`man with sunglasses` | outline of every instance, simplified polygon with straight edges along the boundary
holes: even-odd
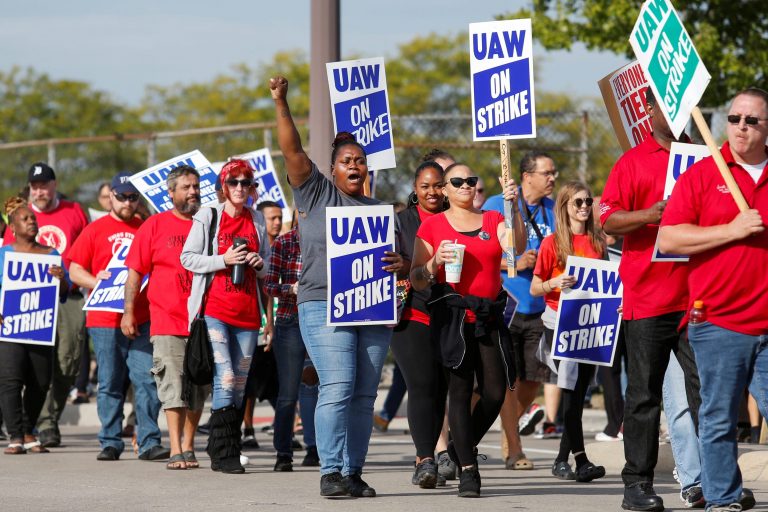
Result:
[[[161,433],[157,423],[160,407],[156,385],[151,373],[153,365],[153,351],[149,339],[149,306],[146,293],[142,291],[135,300],[133,311],[137,327],[134,339],[129,339],[121,330],[122,313],[91,311],[87,312],[86,323],[94,348],[99,368],[98,379],[97,411],[101,425],[99,440],[102,449],[96,459],[102,461],[117,461],[125,447],[121,437],[126,373],[134,387],[138,432],[139,458],[143,460],[168,459],[169,451],[160,445]],[[105,269],[113,255],[126,240],[132,241],[142,222],[137,213],[140,196],[138,191],[129,180],[130,174],[123,171],[114,177],[111,183],[111,209],[109,214],[88,225],[72,247],[70,277],[75,284],[92,290],[100,280],[111,276]]]
[[[677,331],[687,306],[687,264],[677,262],[651,262],[662,213],[665,207],[663,192],[671,145],[676,139],[657,104],[651,90],[646,89],[646,108],[651,119],[652,133],[641,143],[627,152],[617,161],[608,178],[601,201],[601,221],[607,234],[624,236],[623,251],[619,271],[624,286],[623,299],[623,329],[626,343],[628,384],[625,398],[624,439],[625,465],[621,476],[625,487],[622,507],[629,510],[660,511],[664,509],[663,501],[653,489],[654,470],[657,463],[662,395],[667,394],[675,399],[665,400],[665,404],[688,403],[694,425],[700,401],[698,376],[692,351],[685,338],[685,331]],[[688,436],[688,444],[679,451],[675,450],[676,462],[686,476],[681,497],[687,507],[703,505],[697,444],[694,436]],[[685,376],[685,380],[672,380],[662,389],[671,351],[675,354]],[[666,408],[674,450],[676,446],[676,431],[683,428],[683,423],[676,425],[677,414]],[[682,142],[690,142],[683,133]],[[684,417],[686,408],[680,411]]]
[[[84,298],[79,288],[73,285],[65,302],[60,305],[57,323],[57,340],[51,385],[37,424],[39,442],[45,447],[56,447],[60,445],[61,439],[58,423],[66,403],[66,399],[79,373],[79,361],[85,342],[85,315],[82,310]],[[64,266],[68,269],[70,261],[69,256],[72,245],[88,223],[87,217],[80,205],[74,202],[61,199],[57,192],[57,182],[54,170],[47,163],[37,162],[32,165],[27,173],[30,192],[29,206],[35,213],[39,228],[37,239],[39,243],[55,248],[63,257]],[[12,231],[8,228],[3,245],[9,245],[15,241]]]
[[[767,392],[768,352],[765,348],[768,340],[768,269],[765,263],[768,252],[768,232],[765,228],[768,213],[768,91],[750,87],[736,95],[731,104],[728,117],[727,140],[719,150],[750,208],[740,213],[712,157],[705,158],[693,166],[678,180],[663,216],[659,248],[666,252],[690,255],[689,298],[686,306],[690,309],[695,301],[702,301],[705,320],[688,325],[688,337],[695,353],[701,379],[700,437],[704,496],[711,510],[745,510],[755,505],[753,494],[742,487],[742,480],[737,461],[736,432],[739,406],[746,387],[756,399],[763,417],[768,414]]]

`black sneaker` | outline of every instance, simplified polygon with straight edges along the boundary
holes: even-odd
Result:
[[[340,472],[334,472],[322,475],[320,483],[320,495],[324,497],[332,497],[347,496],[348,492],[347,488]]]
[[[753,492],[749,489],[743,487],[741,494],[739,498],[739,503],[744,511],[752,509],[756,505],[756,501]]]
[[[160,445],[155,445],[141,453],[138,457],[140,460],[149,461],[155,461],[168,459],[170,456],[170,450]]]
[[[253,428],[245,428],[243,431],[243,435],[241,445],[242,449],[255,450],[259,449],[260,445],[255,437],[255,432]]]
[[[563,480],[575,480],[576,476],[571,467],[567,462],[562,461],[558,462],[557,461],[553,463],[551,472],[553,476]]]
[[[300,466],[309,467],[320,467],[320,461],[317,450],[316,446],[308,446],[306,454]]]
[[[292,450],[295,451],[300,451],[304,449],[304,448],[300,441],[294,437],[292,439]]]
[[[438,454],[438,474],[446,480],[455,480],[457,476],[457,468],[456,464],[452,461],[447,451],[443,451]]]
[[[52,448],[59,447],[61,443],[61,438],[60,434],[57,429],[52,428],[48,429],[44,429],[38,433],[38,439],[42,446],[46,448]]]
[[[277,455],[276,462],[273,471],[278,472],[293,472],[292,458],[287,456],[283,456]]]
[[[695,485],[683,490],[680,493],[681,500],[686,508],[704,508],[705,502],[702,489],[700,485]]]
[[[631,485],[625,486],[624,493],[624,498],[622,502],[622,508],[628,510],[650,512],[662,512],[664,509],[663,499],[655,493],[651,482],[639,482]]]
[[[481,480],[477,465],[473,465],[473,466],[462,470],[459,478],[460,478],[458,489],[458,496],[468,498],[476,498],[480,496]]]
[[[102,450],[97,456],[97,461],[116,461],[120,458],[120,453],[117,448],[110,446],[105,446]]]
[[[416,465],[412,480],[412,485],[417,485],[421,488],[428,489],[432,489],[436,487],[438,478],[437,465],[433,459],[429,458]]]
[[[359,474],[352,474],[342,478],[347,488],[349,495],[353,497],[376,497],[376,491],[371,487],[361,478]]]

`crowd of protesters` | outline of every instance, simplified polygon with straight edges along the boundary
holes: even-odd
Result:
[[[555,478],[586,483],[605,476],[605,469],[587,458],[582,422],[585,399],[597,372],[595,365],[561,360],[548,365],[560,293],[577,282],[564,268],[568,255],[607,260],[607,237],[622,238],[622,351],[626,358],[626,402],[622,412],[620,383],[621,357],[602,376],[611,397],[609,424],[598,440],[624,440],[623,509],[661,511],[665,506],[653,487],[663,403],[684,506],[733,511],[754,507],[754,495],[743,487],[736,457],[738,409],[747,389],[761,414],[767,414],[768,275],[764,265],[747,264],[768,260],[768,147],[768,92],[753,87],[740,92],[731,102],[722,154],[750,208],[740,212],[711,157],[698,162],[680,178],[669,201],[662,200],[672,141],[691,142],[673,135],[649,90],[645,98],[653,132],[616,162],[599,201],[583,182],[562,183],[554,199],[558,173],[553,157],[533,150],[521,158],[518,176],[502,184],[502,193],[485,201],[483,184],[470,167],[439,151],[429,153],[414,172],[413,191],[397,217],[397,247],[382,258],[382,269],[397,275],[401,305],[398,325],[327,326],[326,207],[378,205],[380,201],[364,194],[368,171],[365,149],[348,133],[338,133],[330,154],[330,180],[305,153],[287,102],[288,81],[276,76],[269,85],[276,112],[278,141],[295,201],[293,223],[283,235],[280,206],[268,201],[256,208],[257,183],[247,161],[233,159],[224,165],[217,180],[218,206],[201,208],[199,173],[189,165],[174,168],[165,181],[173,209],[156,215],[142,215],[140,194],[123,171],[99,190],[99,201],[106,214],[90,222],[80,206],[59,196],[54,168],[37,162],[28,171],[28,194],[5,201],[0,270],[7,252],[62,255],[62,265],[49,270],[61,283],[55,347],[0,342],[0,410],[10,438],[4,454],[45,453],[61,444],[60,416],[92,342],[98,368],[99,461],[117,461],[125,449],[121,429],[128,382],[133,388],[136,419],[135,449],[142,460],[166,460],[170,471],[199,468],[194,441],[206,399],[212,396],[207,447],[211,469],[225,473],[244,473],[243,442],[256,443],[252,422],[254,399],[268,399],[274,408],[275,471],[292,472],[298,404],[307,452],[302,466],[319,466],[321,496],[375,497],[376,491],[362,476],[373,426],[385,430],[395,411],[379,418],[372,409],[390,344],[409,396],[407,416],[415,451],[413,484],[429,490],[459,476],[458,496],[476,497],[482,494],[477,447],[498,416],[502,419],[505,466],[513,471],[534,469],[520,442],[543,419],[539,437],[562,437],[550,471]],[[129,243],[124,313],[83,311],[86,294],[110,275],[106,268],[116,250]],[[184,378],[184,353],[194,318],[204,318],[214,362],[212,383],[197,387]],[[465,246],[461,280],[449,283],[445,266],[454,260],[457,241]],[[690,256],[690,262],[652,262],[657,240],[661,251]],[[167,420],[170,449],[162,446],[158,418],[161,408]],[[502,214],[505,201],[513,207],[515,237],[511,237]],[[531,403],[544,385],[544,407]],[[509,293],[516,297],[517,311],[508,308]],[[689,313],[696,305],[696,322],[689,325]]]

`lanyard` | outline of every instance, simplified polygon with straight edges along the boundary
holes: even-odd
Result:
[[[525,212],[524,219],[526,223],[532,226],[540,242],[543,241],[544,237],[541,232],[535,220],[536,215],[540,209],[545,224],[549,223],[548,222],[546,210],[542,207],[543,203],[541,199],[532,212],[529,210],[522,193],[522,187],[519,187],[518,198],[522,207],[521,210]]]

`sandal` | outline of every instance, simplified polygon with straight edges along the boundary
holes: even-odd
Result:
[[[521,453],[516,456],[508,458],[505,463],[507,469],[516,470],[534,470],[534,465],[532,461],[526,457],[525,453]]]
[[[189,450],[190,451],[185,451],[181,454],[185,460],[187,469],[194,469],[199,468],[199,463],[193,451]]]
[[[32,453],[51,453],[48,449],[42,446],[38,439],[33,441],[24,443],[23,447],[27,452]]]
[[[23,442],[14,442],[12,441],[4,451],[4,454],[9,455],[15,455],[26,454],[26,450],[24,447]]]
[[[605,476],[605,468],[602,466],[596,466],[590,462],[577,468],[575,474],[577,482],[589,482],[593,480],[601,478]]]
[[[177,454],[170,457],[166,465],[166,469],[171,470],[184,470],[188,469],[185,458],[183,454]]]

